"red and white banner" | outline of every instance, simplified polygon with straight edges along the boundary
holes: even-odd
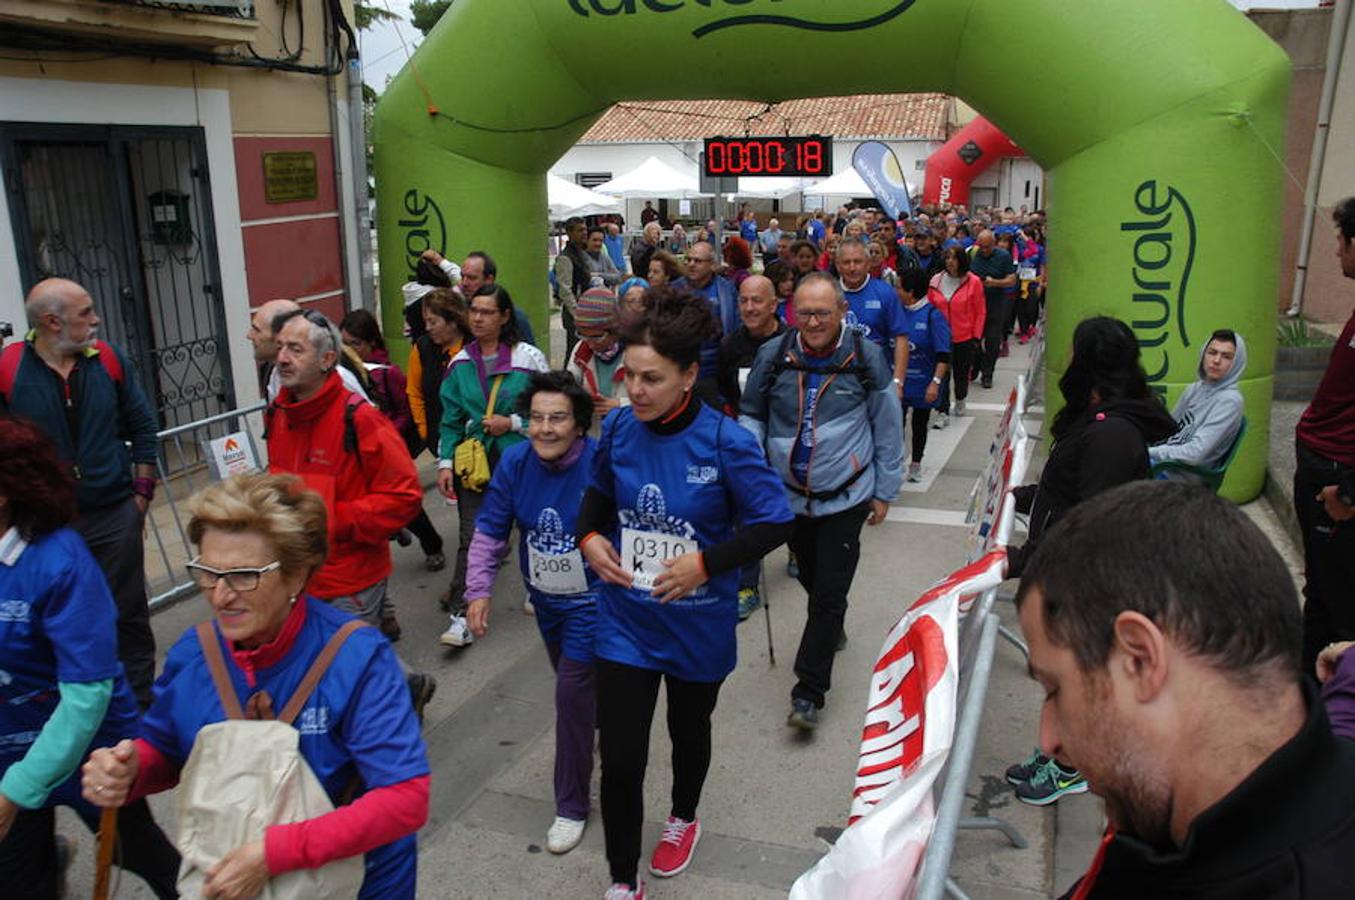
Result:
[[[979,594],[1001,582],[1006,562],[1004,552],[997,550],[957,571],[923,594],[892,627],[873,669],[848,827],[828,854],[794,883],[790,900],[893,900],[912,896],[915,880],[935,819],[932,796],[934,786],[952,747],[957,705],[959,619]]]

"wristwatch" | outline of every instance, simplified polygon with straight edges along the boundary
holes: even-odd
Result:
[[[903,382],[898,378],[896,377],[892,379],[893,384],[896,385],[901,386]]]
[[[931,379],[932,383],[938,385],[938,386],[942,384],[942,379],[934,375]]]

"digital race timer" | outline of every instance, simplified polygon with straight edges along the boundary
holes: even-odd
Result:
[[[832,175],[832,138],[821,136],[801,137],[721,137],[705,139],[705,173],[706,177],[749,176],[815,177]]]

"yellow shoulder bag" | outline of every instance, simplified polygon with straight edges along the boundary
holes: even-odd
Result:
[[[464,440],[454,450],[453,470],[463,487],[476,491],[482,491],[490,481],[491,473],[486,448],[481,440],[472,437]],[[496,378],[490,392],[486,408],[486,416],[492,415],[499,389],[505,376],[500,375]]]

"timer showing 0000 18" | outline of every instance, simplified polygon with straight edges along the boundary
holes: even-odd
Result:
[[[819,137],[796,138],[708,138],[705,142],[705,167],[707,176],[790,176],[797,177],[831,175],[831,139]]]

